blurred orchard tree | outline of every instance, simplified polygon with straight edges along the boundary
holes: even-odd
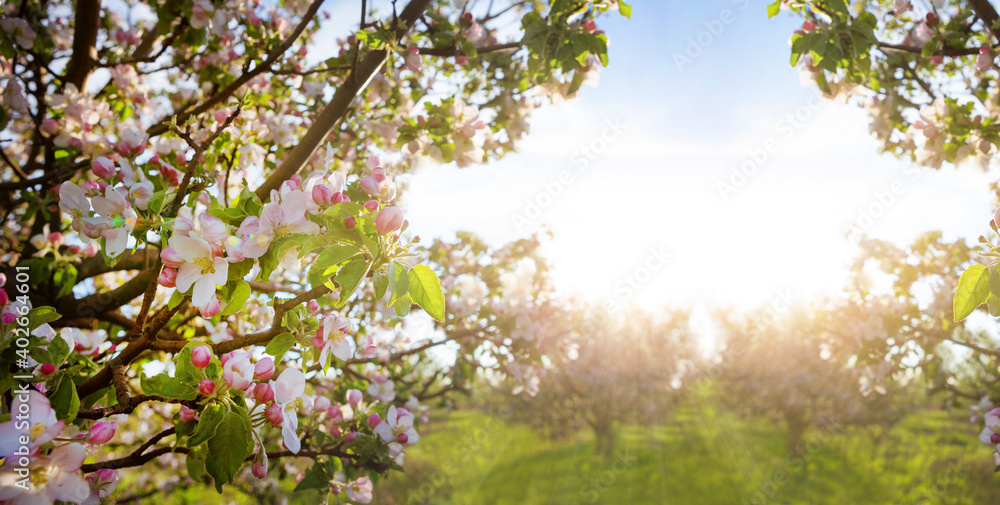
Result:
[[[850,425],[888,427],[903,417],[905,411],[900,408],[898,386],[893,385],[893,393],[882,388],[879,395],[860,395],[855,370],[851,369],[827,341],[829,333],[822,330],[826,323],[823,309],[809,307],[775,320],[770,313],[753,313],[737,318],[718,318],[725,321],[726,347],[721,354],[724,360],[717,378],[720,396],[735,411],[769,418],[784,425],[786,430],[786,449],[791,455],[805,452],[805,436],[811,428],[828,434],[840,432]]]
[[[443,1],[353,2],[358,23],[333,43],[322,30],[331,21],[323,0],[15,1],[0,6],[0,79],[3,83],[0,158],[0,285],[3,416],[0,420],[0,503],[107,503],[149,496],[178,485],[207,484],[219,491],[252,477],[254,494],[282,493],[281,478],[295,477],[296,491],[315,494],[315,500],[371,502],[373,481],[404,465],[405,449],[420,440],[416,427],[427,421],[426,402],[466,390],[469,378],[488,368],[523,387],[535,388],[544,361],[563,358],[563,338],[553,332],[556,301],[533,238],[492,250],[470,235],[425,246],[409,234],[396,178],[424,164],[453,163],[466,168],[512,153],[527,133],[530,112],[547,102],[572,98],[608,64],[606,34],[595,24],[606,14],[630,16],[631,7],[619,0]],[[449,348],[454,360],[427,360],[426,351]]]
[[[515,395],[510,410],[514,419],[523,422],[556,439],[568,439],[584,429],[593,432],[595,453],[607,459],[614,458],[617,429],[623,424],[660,425],[668,421],[681,396],[688,375],[694,371],[694,360],[697,346],[688,322],[688,312],[677,310],[655,315],[635,309],[629,310],[616,317],[598,317],[598,310],[585,308],[576,312],[579,320],[566,326],[581,329],[566,343],[573,349],[564,359],[545,369],[544,385],[535,396]]]

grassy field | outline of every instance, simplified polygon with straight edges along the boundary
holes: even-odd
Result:
[[[620,429],[616,456],[608,460],[595,455],[593,436],[585,431],[555,442],[486,408],[435,412],[429,425],[423,427],[421,441],[407,451],[406,474],[394,473],[376,486],[374,505],[523,505],[664,504],[734,505],[757,504],[943,505],[995,503],[1000,495],[1000,476],[994,476],[989,448],[977,442],[977,430],[960,413],[928,410],[910,415],[888,431],[832,426],[811,430],[797,451],[788,452],[783,426],[768,421],[725,413],[706,402],[686,405],[661,426],[626,426]],[[208,486],[175,487],[166,502],[186,505],[283,503],[261,495],[274,495],[275,489],[251,491],[242,483],[243,493],[231,487],[221,496]],[[292,480],[280,484],[291,505],[316,505],[316,494],[291,495]]]
[[[609,460],[594,455],[592,435],[585,433],[561,442],[550,441],[500,415],[471,410],[439,414],[433,425],[427,427],[419,444],[409,450],[406,475],[397,474],[377,486],[375,504],[529,505],[618,504],[954,504],[993,503],[1000,494],[1000,478],[994,478],[989,449],[977,441],[975,427],[953,413],[927,411],[912,415],[886,432],[834,426],[811,431],[797,453],[787,451],[782,426],[765,421],[724,415],[707,404],[683,409],[666,426],[626,426],[620,430],[617,456]]]

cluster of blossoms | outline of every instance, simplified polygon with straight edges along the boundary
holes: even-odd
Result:
[[[136,171],[126,157],[122,157],[117,165],[107,157],[100,156],[94,159],[91,166],[93,174],[98,177],[97,182],[88,180],[78,185],[72,182],[64,182],[59,189],[59,206],[72,220],[71,226],[82,241],[105,240],[104,253],[112,259],[122,254],[129,245],[129,238],[137,224],[139,216],[135,209],[146,210],[150,199],[153,195],[153,185],[141,171]],[[142,151],[145,140],[137,133],[137,137],[121,141],[122,148],[133,154]]]
[[[107,443],[115,436],[117,421],[98,421],[85,433],[79,433],[76,427],[59,420],[45,395],[35,390],[26,390],[15,395],[12,405],[12,420],[0,424],[0,458],[5,459],[0,469],[0,503],[51,505],[57,501],[87,505],[98,505],[116,489],[119,479],[117,471],[109,469],[98,470],[84,478],[81,469],[91,447]]]

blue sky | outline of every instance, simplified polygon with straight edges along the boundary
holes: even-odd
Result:
[[[577,100],[547,106],[534,113],[531,132],[518,153],[489,165],[459,170],[451,166],[429,167],[412,176],[404,205],[413,231],[424,237],[446,237],[458,230],[473,230],[497,245],[544,226],[556,235],[546,246],[560,290],[654,307],[661,304],[706,302],[741,305],[768,303],[781,293],[799,298],[838,290],[845,264],[855,250],[844,236],[866,208],[878,211],[879,201],[888,202],[864,230],[872,235],[905,243],[924,230],[941,229],[948,235],[974,238],[985,231],[993,210],[987,174],[971,169],[915,170],[889,156],[879,155],[864,112],[854,106],[815,100],[815,89],[800,86],[797,70],[789,66],[788,38],[799,23],[787,13],[768,21],[763,1],[712,0],[695,2],[636,0],[631,21],[614,16],[601,23],[611,39],[609,67],[603,70],[598,87],[584,89]],[[730,179],[735,167],[748,163],[757,169],[737,188]],[[693,41],[701,52],[680,69],[675,54],[684,54]],[[531,200],[545,205],[525,228],[523,220]],[[602,151],[584,164],[581,151],[589,146]],[[627,125],[618,135],[609,135],[608,122]],[[723,197],[720,182],[736,189]],[[771,148],[765,160],[758,152]],[[747,150],[758,151],[756,162]]]

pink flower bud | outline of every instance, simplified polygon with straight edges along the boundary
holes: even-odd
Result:
[[[344,437],[346,442],[351,442],[356,439],[359,435],[357,432],[349,432]]]
[[[377,412],[372,412],[369,416],[367,420],[368,425],[373,428],[382,422],[381,418]]]
[[[0,320],[4,324],[10,324],[14,323],[17,319],[17,314],[9,312],[5,312],[0,316]],[[6,294],[4,291],[4,297]]]
[[[51,118],[47,118],[41,122],[41,130],[49,135],[55,135],[59,130],[59,126],[58,122]]]
[[[74,137],[67,140],[67,145],[72,148],[78,150],[83,150],[83,142],[80,138]]]
[[[214,391],[216,387],[214,382],[208,379],[203,379],[199,384],[198,388],[200,393],[205,396],[210,396]]]
[[[339,406],[334,405],[327,408],[327,414],[331,422],[338,423],[343,421],[343,417],[342,412]]]
[[[43,375],[50,375],[55,372],[56,368],[53,364],[49,363],[43,363],[40,368],[40,373]]]
[[[92,159],[91,167],[92,171],[98,178],[105,179],[113,177],[116,173],[116,168],[113,162],[106,157],[102,156]]]
[[[372,212],[376,211],[379,207],[379,202],[376,200],[372,199],[365,202],[364,206],[367,211]]]
[[[367,195],[372,196],[376,195],[378,192],[378,182],[373,176],[369,176],[361,179],[360,184],[361,188]]]
[[[284,415],[281,406],[276,403],[272,403],[266,408],[265,413],[266,417],[270,423],[274,426],[281,426],[284,419]]]
[[[356,224],[356,220],[354,216],[349,216],[344,219],[344,224],[346,229],[351,230],[355,228]]]
[[[313,409],[318,412],[325,411],[330,407],[331,403],[329,399],[325,397],[321,396],[316,396],[314,402]]]
[[[200,345],[193,348],[191,352],[192,358],[192,363],[195,367],[202,368],[206,367],[211,362],[212,356],[212,350],[206,345]]]
[[[402,444],[406,444],[408,441],[408,436],[404,433],[400,433],[397,437],[396,439],[398,443]]]
[[[87,435],[87,442],[100,445],[106,443],[112,439],[116,430],[116,423],[108,421],[99,421],[92,426]]]
[[[318,205],[325,205],[330,203],[334,195],[333,191],[328,187],[322,184],[318,184],[313,187],[311,195],[314,202]]]
[[[999,228],[1000,226],[1000,208],[998,208],[995,212],[994,218],[994,222]]]
[[[178,268],[182,265],[184,261],[182,257],[172,248],[168,246],[161,251],[160,255],[161,259],[165,265],[169,267],[174,269]]]
[[[254,398],[260,403],[266,403],[272,401],[274,397],[274,391],[270,384],[262,383],[258,384],[254,391]]]
[[[356,408],[361,403],[363,399],[363,395],[361,391],[357,389],[349,389],[346,395],[348,402],[352,408]]]
[[[325,345],[326,345],[326,341],[320,336],[314,336],[310,341],[313,347],[318,350],[322,350]],[[317,331],[319,332],[323,330],[320,327]]]
[[[990,439],[993,444],[1000,444],[1000,433],[992,433]]]
[[[334,193],[331,199],[331,203],[334,204],[349,202],[351,201],[349,197],[342,192]]]
[[[172,288],[176,286],[177,271],[170,267],[165,266],[161,272],[157,279],[158,284],[164,287],[168,288]]]
[[[64,240],[64,235],[59,232],[54,232],[49,235],[48,240],[50,244],[57,247],[63,244]]]
[[[9,298],[5,290],[1,289],[0,290],[0,307],[5,306],[9,302]],[[4,321],[5,324],[9,324],[5,319]]]
[[[405,218],[402,210],[398,207],[394,206],[390,206],[381,210],[375,219],[375,227],[377,232],[381,235],[386,235],[394,232],[398,230],[402,227]]]
[[[0,287],[1,287],[5,286],[7,279],[5,274],[1,273],[0,274]]]
[[[307,303],[307,307],[310,311],[314,312],[318,312],[321,308],[319,304],[316,300],[311,300]]]
[[[199,308],[200,315],[204,318],[210,318],[215,316],[220,310],[220,303],[216,295],[213,294],[211,298],[207,304]]]
[[[252,468],[252,473],[255,477],[259,479],[263,479],[266,475],[268,470],[267,462],[268,461],[262,458],[254,461]]]
[[[269,379],[275,373],[275,367],[273,359],[269,357],[265,357],[257,362],[254,366],[254,379],[260,381]]]

